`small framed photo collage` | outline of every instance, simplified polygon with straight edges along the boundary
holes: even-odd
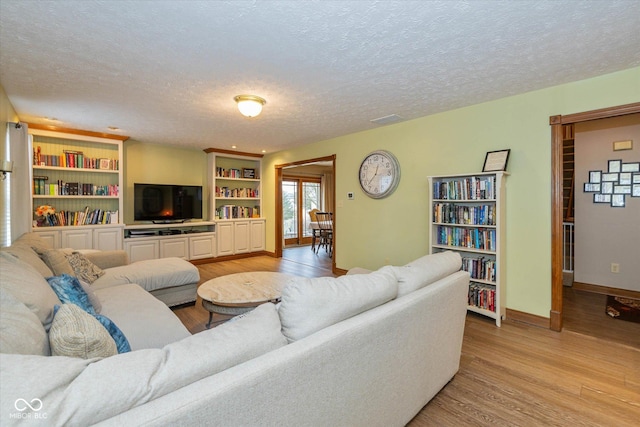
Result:
[[[584,184],[584,193],[593,193],[593,203],[599,203],[608,204],[612,207],[625,207],[626,196],[635,197],[640,197],[640,162],[633,162],[623,163],[622,160],[608,160],[608,171],[589,171],[589,181]]]

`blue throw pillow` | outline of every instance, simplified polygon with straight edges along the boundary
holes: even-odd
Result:
[[[125,353],[131,351],[130,345],[126,337],[113,321],[107,317],[100,314],[94,315],[98,321],[105,327],[115,342],[117,347],[118,353]]]
[[[61,274],[63,275],[50,277],[46,279],[62,303],[71,303],[78,306],[91,315],[96,315],[96,311],[91,303],[87,294],[84,290],[76,277],[65,274]]]

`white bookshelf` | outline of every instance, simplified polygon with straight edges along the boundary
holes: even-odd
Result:
[[[463,269],[470,272],[471,276],[469,287],[468,310],[495,319],[496,326],[501,326],[501,321],[505,316],[505,276],[506,268],[504,260],[505,246],[505,209],[506,203],[505,172],[482,173],[432,176],[428,177],[429,185],[430,226],[430,254],[448,250],[459,252],[463,260]]]

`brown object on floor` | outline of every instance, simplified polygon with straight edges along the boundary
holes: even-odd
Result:
[[[640,300],[608,295],[607,297],[606,314],[613,318],[638,323],[640,323]]]

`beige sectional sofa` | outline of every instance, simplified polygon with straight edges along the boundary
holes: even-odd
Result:
[[[279,307],[269,303],[213,329],[189,336],[164,337],[165,346],[144,344],[127,353],[88,359],[37,354],[38,346],[0,354],[0,425],[111,425],[328,426],[404,426],[458,371],[465,319],[468,273],[460,271],[460,256],[450,252],[426,256],[402,267],[386,266],[377,271],[334,278],[294,278],[285,285]],[[4,272],[19,267],[26,271],[23,286],[37,277],[32,267],[2,254],[2,304],[13,313],[0,319],[2,333],[21,322],[45,336],[51,313],[41,296],[28,292],[6,285]],[[115,316],[115,305],[129,303],[104,292],[110,287],[95,292],[113,303],[102,301],[103,311]],[[175,323],[159,309],[144,316],[159,316],[147,335],[158,333],[165,321],[170,328]],[[13,272],[10,281],[18,280]]]

